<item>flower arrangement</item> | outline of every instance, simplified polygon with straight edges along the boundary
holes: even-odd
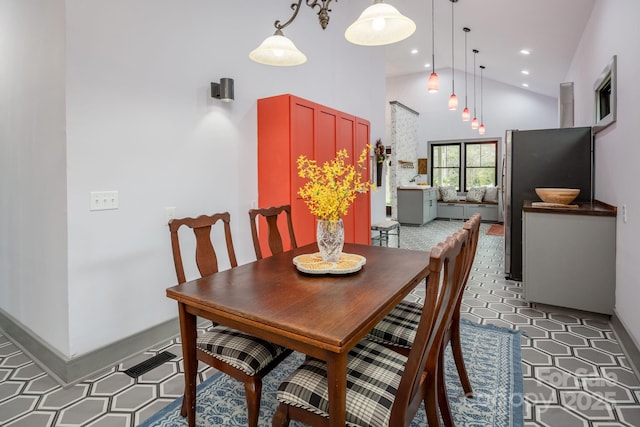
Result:
[[[376,142],[374,150],[377,162],[378,163],[383,163],[386,158],[386,154],[385,147],[382,143],[380,138]]]
[[[302,154],[297,161],[299,177],[309,179],[299,190],[298,194],[304,199],[311,213],[320,220],[336,221],[348,213],[348,209],[355,199],[358,192],[367,192],[373,185],[367,180],[362,181],[362,171],[364,170],[370,148],[369,144],[360,155],[356,165],[344,163],[348,157],[347,151],[343,149],[337,152],[336,158],[319,166],[315,160],[310,160]]]

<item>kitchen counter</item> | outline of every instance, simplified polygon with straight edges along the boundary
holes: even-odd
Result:
[[[523,207],[523,279],[525,300],[530,301],[611,315],[615,305],[616,255],[616,207],[597,201],[593,203],[578,203],[578,208],[566,208],[534,207],[530,201],[525,201]]]
[[[523,211],[526,212],[549,213],[558,214],[579,215],[596,216],[610,216],[614,217],[617,216],[617,208],[602,202],[596,200],[592,203],[586,202],[575,202],[579,206],[576,208],[560,207],[540,207],[531,205],[535,202],[525,200],[523,206]]]
[[[438,192],[437,188],[427,186],[413,185],[408,186],[402,186],[397,188],[398,221],[402,224],[418,225],[422,225],[436,218],[437,214],[437,202]]]
[[[398,190],[430,190],[435,188],[427,185],[421,185],[415,184],[417,185],[413,185],[401,186],[397,187]]]

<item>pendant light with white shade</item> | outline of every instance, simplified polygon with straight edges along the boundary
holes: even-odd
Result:
[[[486,66],[480,65],[480,73],[481,79],[480,77],[481,82],[480,85],[480,113],[481,117],[480,121],[480,125],[478,129],[480,135],[484,135],[486,131],[485,124],[484,126],[483,111],[483,72]]]
[[[477,100],[476,99],[476,60],[477,54],[480,52],[476,49],[473,49],[474,57],[474,70],[473,74],[474,84],[473,83],[474,91],[474,116],[471,123],[471,128],[475,130],[479,129],[479,124],[476,113]]]
[[[462,113],[462,120],[467,123],[470,119],[470,111],[468,107],[468,99],[467,94],[468,90],[467,57],[467,34],[471,31],[468,27],[464,27],[463,29],[465,37],[464,49],[465,63],[465,106]]]
[[[250,52],[249,56],[253,61],[267,65],[278,66],[294,66],[303,64],[307,61],[307,57],[295,46],[293,42],[284,35],[280,28],[277,28],[274,35],[268,37],[262,42],[258,48]]]
[[[454,50],[454,4],[459,0],[451,0],[451,24],[452,56],[451,70],[452,76],[452,92],[449,99],[448,104],[449,110],[453,111],[457,110],[458,106],[458,99],[455,93],[455,83]]]
[[[300,9],[301,4],[301,0],[290,5],[294,12],[292,16],[282,25],[280,20],[276,20],[274,24],[276,30],[274,34],[268,37],[261,43],[259,47],[250,52],[249,56],[253,61],[267,65],[278,66],[294,66],[304,64],[307,60],[306,56],[296,47],[292,41],[285,36],[282,30],[294,21]],[[325,29],[329,22],[328,9],[329,4],[323,4],[318,14],[322,28]]]
[[[437,74],[435,71],[435,33],[434,29],[435,21],[434,16],[435,12],[434,7],[434,0],[432,0],[432,72],[428,80],[428,93],[437,93],[439,89],[439,79]]]
[[[412,35],[416,29],[416,24],[409,18],[403,15],[394,7],[385,3],[381,0],[375,0],[374,4],[365,9],[357,20],[346,29],[345,34],[345,38],[350,42],[354,44],[368,46],[377,46],[395,43],[405,39]]]

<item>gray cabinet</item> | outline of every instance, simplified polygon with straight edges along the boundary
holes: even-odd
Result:
[[[457,202],[443,202],[441,201],[437,203],[437,211],[436,216],[440,218],[455,219],[468,219],[476,213],[480,213],[482,221],[497,222],[499,219],[498,204],[488,203],[479,203]]]
[[[498,204],[482,204],[484,203],[474,204],[466,203],[464,206],[464,217],[465,219],[469,218],[476,213],[480,213],[482,221],[498,222]]]
[[[397,190],[398,216],[398,220],[401,224],[422,225],[436,218],[437,214],[437,190],[430,188],[427,189],[399,187]]]
[[[428,221],[436,219],[438,215],[438,189],[431,189],[426,191],[425,192],[425,196],[429,202],[428,205]]]
[[[612,315],[615,301],[615,285],[616,217],[525,211],[523,217],[523,279],[525,299],[529,301]]]
[[[461,204],[444,202],[440,202],[437,207],[438,211],[437,212],[437,216],[441,218],[456,219],[464,219],[464,206]]]

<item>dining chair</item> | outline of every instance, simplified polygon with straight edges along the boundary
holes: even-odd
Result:
[[[480,231],[481,218],[481,214],[475,214],[462,226],[469,234],[465,263],[464,265],[463,290],[457,300],[456,305],[449,328],[447,328],[444,339],[444,346],[451,342],[454,359],[461,383],[466,396],[471,398],[473,395],[472,389],[466,369],[462,352],[460,333],[460,310],[463,296],[476,254]]]
[[[430,252],[428,284],[425,301],[425,309],[421,314],[416,338],[407,357],[375,342],[364,339],[351,350],[347,357],[346,421],[348,425],[375,427],[394,427],[409,426],[423,401],[429,426],[439,426],[437,387],[439,353],[442,349],[441,341],[446,327],[451,318],[462,272],[461,249],[467,238],[466,230],[460,230],[443,242],[435,246]],[[277,397],[280,403],[272,423],[273,427],[287,427],[291,418],[312,426],[327,426],[329,414],[328,386],[326,362],[308,357],[278,388]]]
[[[267,242],[272,255],[282,253],[285,247],[278,225],[278,220],[283,214],[286,218],[286,222],[288,230],[290,248],[297,248],[297,245],[294,232],[291,214],[291,209],[290,205],[283,205],[264,208],[250,209],[249,214],[253,244],[257,259],[262,259],[263,255],[258,230],[258,224],[259,218],[264,218],[265,222],[261,222],[267,225]]]
[[[451,343],[453,357],[461,384],[466,397],[473,398],[473,392],[466,368],[462,349],[460,333],[460,310],[463,296],[476,254],[480,230],[481,218],[480,214],[474,214],[469,220],[464,223],[463,228],[468,234],[467,244],[464,253],[463,268],[461,280],[460,294],[456,298],[456,302],[452,316],[448,326],[445,330],[442,343],[442,351],[440,354],[440,365],[444,368],[444,351],[449,343]],[[441,413],[446,423],[453,424],[447,393],[444,374],[444,369],[440,369],[438,382],[439,392],[438,396]]]
[[[466,230],[469,236],[463,248],[463,273],[460,277],[461,283],[461,291],[457,298],[453,315],[445,332],[442,344],[444,349],[451,342],[454,359],[461,383],[466,397],[472,397],[473,393],[464,361],[461,344],[460,333],[460,307],[466,286],[475,257],[479,236],[479,231],[481,220],[480,214],[474,214],[469,220],[464,223],[462,229]],[[423,308],[423,304],[403,300],[368,334],[367,338],[394,350],[404,355],[408,355],[415,339],[420,318]],[[445,419],[449,415],[448,402],[446,395],[446,388],[440,395],[441,411]]]
[[[228,375],[244,383],[247,405],[249,427],[257,427],[261,399],[262,377],[270,371],[290,354],[290,350],[228,327],[215,324],[196,339],[196,353],[199,360]],[[229,212],[210,215],[202,215],[195,218],[172,219],[169,223],[173,256],[178,283],[185,283],[186,279],[179,241],[179,229],[184,226],[193,230],[195,237],[195,262],[201,276],[211,275],[219,271],[217,254],[212,241],[212,229],[219,221],[223,224],[227,255],[231,268],[238,267],[231,234]],[[185,398],[180,415],[186,416]]]

